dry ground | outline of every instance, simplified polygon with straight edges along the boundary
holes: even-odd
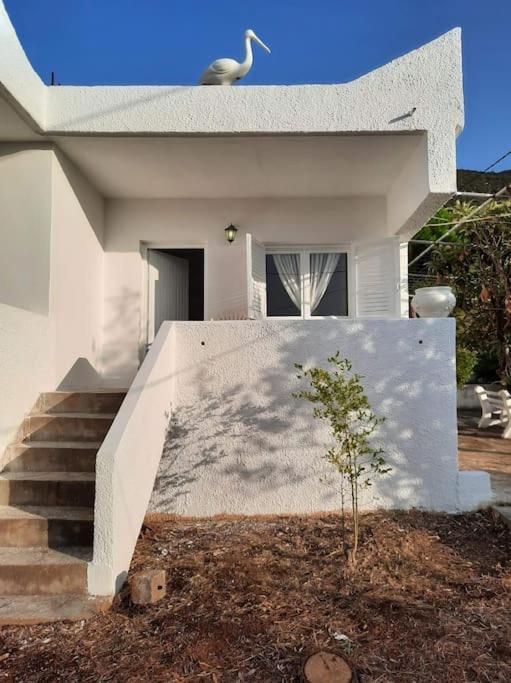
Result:
[[[369,514],[363,517],[363,538],[357,574],[348,579],[345,574],[337,515],[256,519],[181,520],[150,518],[141,535],[131,569],[166,568],[168,597],[153,606],[132,607],[125,590],[112,611],[84,623],[23,627],[4,627],[0,634],[0,681],[40,682],[125,681],[211,682],[252,681],[256,683],[300,681],[304,658],[320,648],[346,655],[364,682],[493,683],[511,681],[511,538],[509,530],[495,522],[488,513],[450,516],[414,512]]]

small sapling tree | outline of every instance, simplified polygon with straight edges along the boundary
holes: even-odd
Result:
[[[385,462],[382,449],[374,445],[371,438],[384,419],[373,412],[361,383],[361,376],[352,372],[352,363],[347,359],[342,359],[339,352],[327,359],[332,368],[329,370],[319,367],[304,368],[302,364],[295,363],[299,379],[309,381],[309,388],[293,393],[294,398],[306,400],[313,404],[314,417],[326,421],[329,425],[334,444],[326,451],[325,458],[340,474],[341,523],[344,550],[350,566],[355,567],[359,540],[359,498],[360,490],[371,486],[373,477],[390,471]],[[351,547],[347,540],[345,530],[345,502],[348,497],[350,502],[353,522],[352,526]]]

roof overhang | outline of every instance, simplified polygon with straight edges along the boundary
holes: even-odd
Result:
[[[139,194],[148,176],[155,180],[151,196],[192,196],[193,175],[208,181],[195,186],[218,196],[219,187],[232,187],[237,196],[261,195],[266,191],[283,195],[383,194],[387,197],[388,222],[405,235],[414,231],[456,191],[455,137],[463,128],[463,105],[460,30],[456,28],[430,43],[350,83],[325,85],[208,87],[204,86],[66,86],[50,87],[43,84],[28,62],[0,0],[0,140],[42,139],[53,142],[68,154],[106,196],[133,196],[129,178],[123,180],[118,168],[131,169],[137,181],[137,158],[147,162],[137,184]],[[292,164],[296,167],[286,182],[270,182]]]
[[[420,151],[421,164],[425,164],[425,140],[421,134],[393,135],[337,136],[287,136],[185,137],[59,137],[58,145],[93,181],[102,194],[109,198],[225,198],[387,196],[403,167]]]

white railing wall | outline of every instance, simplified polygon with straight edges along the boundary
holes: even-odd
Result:
[[[362,492],[359,503],[362,509],[417,508],[453,512],[475,508],[488,500],[490,493],[488,474],[458,472],[455,363],[455,327],[453,319],[371,319],[363,320],[290,320],[175,322],[175,407],[172,430],[161,464],[161,476],[157,479],[151,502],[151,511],[188,516],[209,516],[217,514],[276,514],[317,512],[339,508],[339,483],[323,457],[331,439],[329,429],[312,417],[312,407],[292,397],[300,386],[293,364],[322,365],[337,351],[352,361],[354,370],[363,376],[362,381],[372,406],[385,419],[376,437],[391,471]]]
[[[93,560],[89,565],[88,577],[89,593],[96,595],[112,595],[122,586],[127,574],[135,546],[151,495],[162,452],[174,398],[174,358],[173,345],[175,337],[175,328],[170,321],[162,325],[98,453],[96,467],[96,488]]]

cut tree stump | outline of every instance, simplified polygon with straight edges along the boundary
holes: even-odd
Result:
[[[307,659],[304,666],[304,674],[305,680],[309,683],[354,683],[354,678],[352,670],[345,660],[335,654],[323,651],[316,653]]]

